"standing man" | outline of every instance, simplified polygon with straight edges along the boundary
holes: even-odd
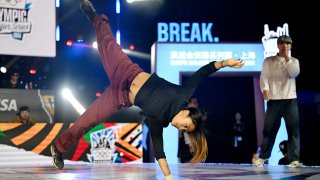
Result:
[[[288,135],[288,155],[290,164],[288,165],[291,167],[301,167],[303,163],[300,163],[300,144],[299,121],[299,115],[298,110],[295,78],[299,75],[300,71],[299,60],[290,56],[290,51],[292,47],[292,40],[288,35],[284,35],[277,38],[277,43],[279,51],[275,56],[267,57],[264,62],[260,78],[260,87],[263,94],[263,98],[267,101],[267,109],[264,124],[263,136],[264,136],[261,148],[261,152],[258,159],[253,162],[257,166],[262,166],[266,160],[270,157],[277,133],[281,124],[281,118],[284,118]]]

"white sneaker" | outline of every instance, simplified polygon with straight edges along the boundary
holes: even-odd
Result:
[[[263,159],[259,158],[258,159],[254,161],[254,164],[258,167],[262,167],[264,164],[266,160],[267,162],[267,159]]]
[[[292,161],[288,166],[288,167],[295,168],[299,168],[303,166],[303,164],[298,161]]]

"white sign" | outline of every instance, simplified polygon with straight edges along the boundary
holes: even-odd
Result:
[[[56,57],[56,51],[55,30],[56,22],[55,5],[55,1],[29,0],[0,0],[0,54],[11,55],[31,56],[52,57]]]
[[[211,29],[213,25],[213,23],[182,23],[158,23],[158,42],[213,42],[213,38],[211,34]]]

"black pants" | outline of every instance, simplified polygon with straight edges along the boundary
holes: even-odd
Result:
[[[260,158],[267,159],[271,156],[272,148],[274,145],[275,139],[281,124],[281,119],[283,116],[288,134],[288,150],[289,162],[296,161],[300,161],[300,143],[299,120],[299,115],[298,110],[297,99],[288,99],[286,100],[269,100],[267,103],[267,109],[264,124],[263,137],[264,135],[263,143],[261,147],[261,151]]]

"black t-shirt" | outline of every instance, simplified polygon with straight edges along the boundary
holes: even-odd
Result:
[[[137,94],[135,98],[134,104],[139,107],[145,112],[147,113],[150,118],[150,131],[153,143],[155,156],[157,160],[161,158],[165,158],[165,154],[163,148],[163,128],[168,126],[171,121],[176,114],[182,110],[186,110],[190,98],[193,94],[197,86],[204,78],[217,71],[214,65],[214,61],[208,64],[203,66],[197,71],[182,85],[177,85],[167,81],[156,74],[154,72],[141,88]]]

